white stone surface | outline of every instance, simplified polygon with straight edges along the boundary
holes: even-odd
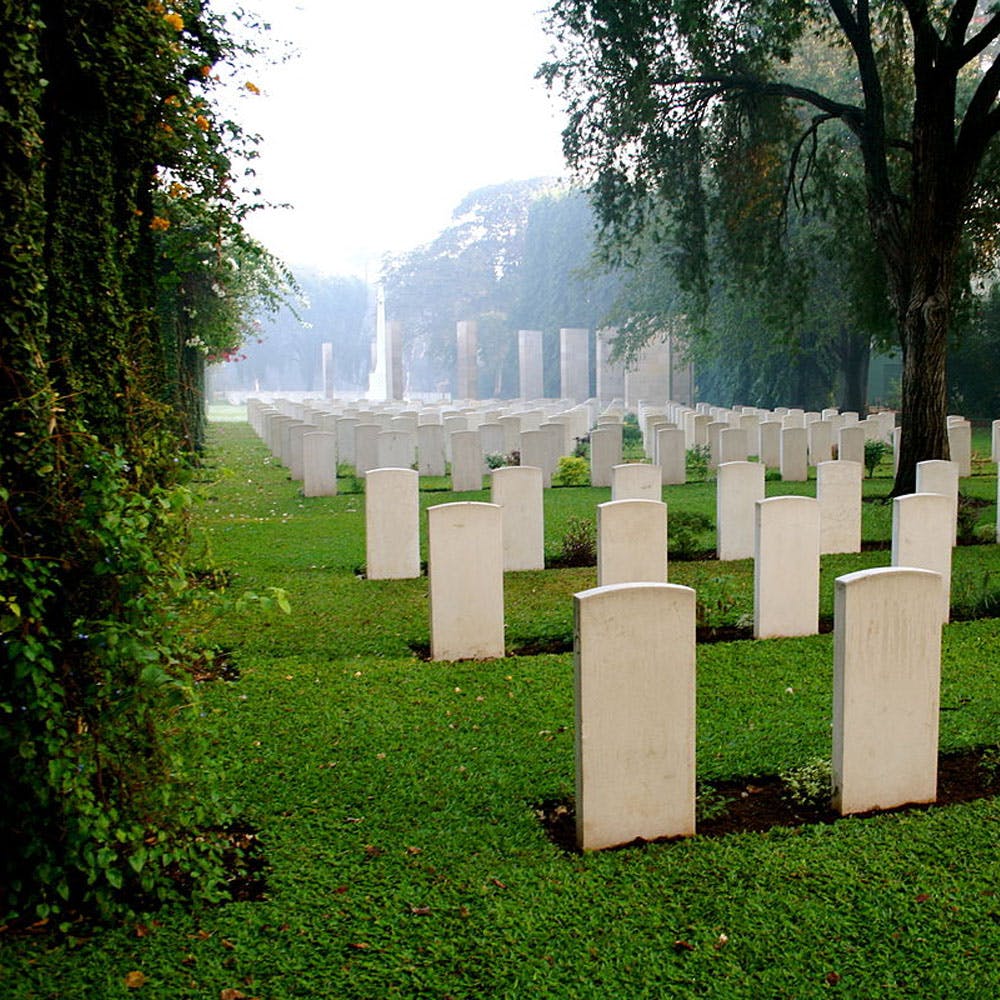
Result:
[[[967,420],[961,419],[948,424],[947,431],[949,446],[950,459],[957,464],[960,477],[967,477],[972,475],[971,458],[971,423]]]
[[[780,464],[780,472],[783,481],[807,481],[808,477],[807,438],[808,432],[806,428],[801,426],[784,426],[781,433]]]
[[[748,432],[741,427],[731,427],[720,432],[719,451],[719,464],[746,461],[749,455]]]
[[[854,423],[842,427],[838,435],[838,459],[846,461],[852,461],[864,464],[865,429],[860,423]]]
[[[690,588],[661,583],[601,587],[575,594],[576,780],[576,831],[579,848],[594,851],[644,838],[691,836],[695,831],[695,593]]]
[[[355,470],[358,476],[363,476],[369,471],[378,467],[378,436],[381,432],[381,426],[376,423],[359,423],[355,429],[354,435],[355,441]]]
[[[477,491],[483,489],[483,456],[478,429],[452,432],[451,439],[452,463],[451,468],[452,491],[457,492]]]
[[[604,425],[594,429],[590,435],[590,465],[591,485],[597,487],[611,487],[612,468],[622,461],[622,444],[623,436],[621,423]]]
[[[862,467],[859,463],[841,460],[821,462],[817,467],[817,480],[816,495],[820,510],[820,553],[861,552],[862,497]]]
[[[661,470],[658,466],[645,463],[636,463],[617,464],[612,470],[611,497],[613,501],[633,499],[662,500]]]
[[[809,635],[818,632],[819,584],[819,504],[813,497],[781,496],[756,502],[754,586],[754,638]]]
[[[771,420],[763,420],[759,428],[759,456],[760,462],[770,469],[780,469],[781,459],[781,440],[782,426],[779,421]]]
[[[835,580],[833,755],[834,809],[844,814],[891,808],[909,803],[933,802],[936,798],[941,647],[941,627],[935,616],[942,584],[935,573],[913,568],[881,568],[856,572]]]
[[[446,473],[445,444],[445,435],[443,425],[439,423],[420,423],[417,429],[417,453],[418,471],[421,476],[443,477]]]
[[[959,483],[959,466],[955,462],[943,460],[927,460],[916,464],[915,492],[919,493],[937,493],[948,497],[951,503],[952,517],[952,545],[957,541],[957,526]]]
[[[671,427],[664,427],[657,431],[657,464],[661,471],[661,480],[663,485],[683,485],[686,481],[686,444],[685,433],[683,429]]]
[[[717,555],[720,561],[754,558],[755,519],[755,504],[765,498],[765,466],[758,462],[734,461],[721,464],[717,471],[716,505]]]
[[[810,423],[808,428],[809,436],[808,450],[809,454],[809,464],[815,466],[832,459],[833,441],[833,423],[827,420],[820,419]]]
[[[667,506],[662,501],[634,499],[611,501],[597,505],[597,581],[599,587],[632,582],[666,582],[668,569],[667,542]]]
[[[495,504],[460,502],[428,507],[428,572],[430,588],[430,623],[431,655],[434,660],[482,659],[504,656],[504,614],[502,512]]]
[[[305,434],[303,438],[303,494],[308,497],[333,496],[337,494],[337,434],[329,432],[315,432]]]
[[[544,522],[542,473],[539,468],[530,466],[512,466],[495,469],[491,475],[491,502],[502,508],[503,566],[505,571],[544,569]]]
[[[377,448],[378,446],[377,462],[379,468],[410,468],[416,464],[417,445],[415,432],[408,429],[394,430],[382,431],[378,436]]]
[[[366,576],[370,580],[385,579],[414,578],[420,576],[419,539],[419,478],[417,472],[411,469],[381,468],[370,470],[365,476]]]
[[[929,570],[939,575],[939,622],[948,622],[950,615],[951,567],[953,542],[952,511],[950,498],[938,493],[916,493],[894,498],[893,505],[891,564],[895,567],[909,567]]]

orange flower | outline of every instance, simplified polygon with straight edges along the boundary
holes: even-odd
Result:
[[[200,67],[201,76],[208,77],[211,72],[211,68],[212,68],[210,64],[205,64]]]
[[[209,131],[210,125],[208,119],[201,115],[198,115],[195,119],[195,123],[199,129],[205,132]]]
[[[175,30],[179,32],[183,30],[184,24],[182,17],[174,11],[163,16],[164,21]]]
[[[252,93],[256,95],[260,95],[260,89],[252,82],[248,81],[245,85],[245,89]]]
[[[166,218],[158,216],[154,216],[150,223],[150,228],[154,231],[161,232],[167,230],[170,226],[170,220]]]

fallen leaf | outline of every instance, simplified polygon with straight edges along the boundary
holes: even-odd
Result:
[[[825,979],[827,983],[831,985],[835,985],[839,983],[842,977],[837,973],[832,971],[826,974]]]
[[[695,950],[694,946],[685,940],[675,940],[673,944],[673,948],[675,952],[693,951]]]
[[[924,903],[930,899],[930,895],[926,893],[920,893],[915,898],[916,903]]]
[[[247,994],[238,989],[232,988],[226,988],[220,991],[220,1000],[247,1000]]]
[[[499,888],[503,889],[507,888],[506,884],[500,880],[496,878],[491,879],[492,884]]]
[[[349,947],[356,950],[366,950],[370,948],[370,944],[363,942],[358,942],[354,943],[350,943]]]
[[[427,905],[422,907],[411,907],[410,910],[411,914],[419,916],[429,916],[431,913],[431,908]]]
[[[147,981],[147,976],[142,972],[137,970],[127,973],[124,979],[125,986],[129,989],[136,989],[144,986]]]

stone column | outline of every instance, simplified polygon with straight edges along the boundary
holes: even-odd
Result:
[[[561,328],[560,333],[560,372],[561,376],[560,391],[563,398],[578,403],[590,399],[589,330],[585,328]]]
[[[519,391],[520,398],[528,400],[540,399],[544,397],[543,362],[543,335],[541,330],[518,330],[518,341]]]
[[[458,321],[456,329],[457,346],[456,398],[464,400],[478,399],[478,342],[477,325],[475,321]]]

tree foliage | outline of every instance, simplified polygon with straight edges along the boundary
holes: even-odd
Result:
[[[171,281],[176,294],[204,271],[223,281],[240,220],[229,193],[231,150],[206,98],[214,64],[228,52],[226,25],[199,1],[119,5],[108,0],[31,0],[3,6],[0,185],[0,324],[0,650],[0,780],[5,806],[0,833],[0,903],[4,917],[68,918],[75,913],[108,914],[170,896],[186,878],[209,898],[219,894],[218,845],[191,832],[213,818],[214,803],[203,786],[195,789],[184,720],[193,714],[183,660],[190,653],[175,631],[170,610],[183,587],[185,417],[179,354],[192,335],[217,345],[232,344],[239,333],[217,313],[179,329],[165,318],[177,306],[163,295]],[[199,250],[186,253],[172,240],[189,226],[200,228]],[[267,288],[270,262],[245,276],[245,287]],[[174,181],[190,190],[189,200],[169,190]],[[200,254],[211,245],[208,267]]]
[[[778,233],[791,197],[809,196],[866,219],[870,257],[881,262],[903,356],[902,445],[895,493],[912,490],[917,460],[947,457],[945,364],[949,325],[970,267],[994,252],[998,204],[991,182],[998,156],[1000,69],[994,46],[1000,32],[1000,7],[968,0],[940,3],[921,0],[732,3],[709,0],[625,0],[556,0],[549,21],[557,52],[541,73],[563,92],[570,117],[563,143],[570,165],[591,184],[607,236],[618,246],[629,247],[644,230],[676,241],[679,280],[693,293],[707,293],[713,220],[720,220],[723,240],[733,234],[746,247],[746,231]],[[795,58],[807,37],[841,67],[834,86],[816,82]],[[762,240],[752,262],[762,276],[772,275],[779,239]],[[858,177],[864,201],[841,200],[836,177]],[[669,215],[659,210],[666,198],[674,206]]]

